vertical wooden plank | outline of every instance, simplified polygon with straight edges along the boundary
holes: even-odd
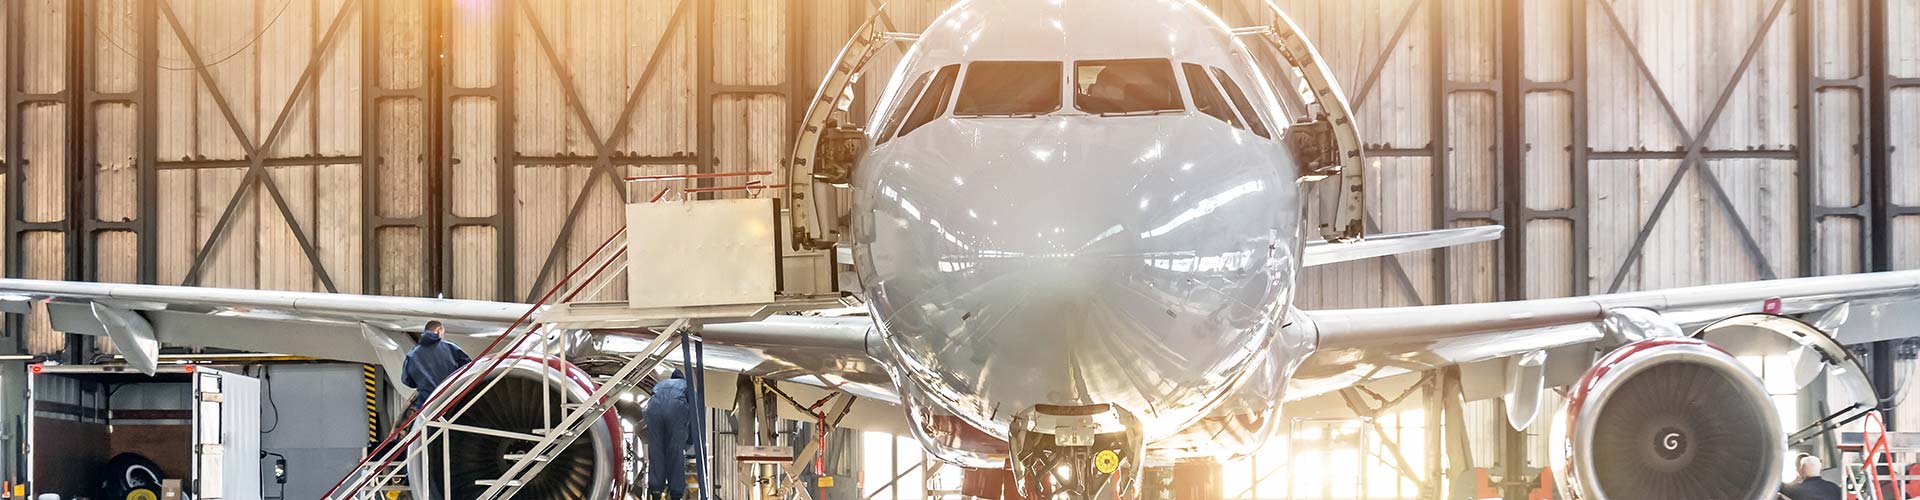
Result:
[[[316,251],[338,290],[343,293],[368,293],[362,282],[362,210],[366,210],[362,195],[362,167],[356,164],[316,166],[317,215],[315,234]]]
[[[1498,129],[1495,95],[1489,93],[1477,92],[1460,92],[1447,96],[1447,120],[1449,148],[1444,152],[1448,163],[1447,181],[1448,207],[1458,211],[1494,211],[1499,207],[1498,190],[1501,182],[1497,159]]]
[[[197,251],[208,246],[214,249],[209,253],[199,281],[202,286],[232,288],[255,288],[258,282],[258,228],[256,204],[243,202],[236,209],[218,242],[210,242],[220,217],[245,176],[245,168],[217,168],[197,171],[195,188],[198,192],[194,211]],[[243,196],[265,195],[250,188]]]
[[[310,228],[315,227],[316,209],[314,184],[316,167],[308,166],[268,167],[269,174],[283,195],[290,210],[296,217],[292,226],[279,212],[271,197],[264,190],[253,197],[259,220],[259,263],[260,275],[258,286],[263,289],[295,291],[324,291],[317,279],[316,271],[296,239],[294,231],[298,231],[311,242],[317,239]]]
[[[624,214],[621,193],[604,178],[590,185],[586,183],[591,175],[591,167],[582,166],[566,168],[568,193],[578,193],[586,189],[586,200],[577,214],[574,230],[565,242],[566,252],[557,263],[554,278],[559,278],[564,272],[589,259],[596,248],[624,225]],[[624,300],[624,281],[610,283],[599,297],[580,296],[577,300]],[[568,283],[568,289],[588,285],[586,272]],[[645,235],[644,237],[671,237],[666,235]]]
[[[97,138],[95,154],[96,163],[92,168],[94,217],[101,221],[112,222],[132,221],[138,218],[138,175],[136,162],[139,134],[137,109],[132,105],[119,103],[96,104],[91,125]]]
[[[1848,208],[1863,205],[1865,193],[1861,191],[1864,164],[1863,96],[1855,89],[1824,89],[1815,91],[1813,98],[1812,164],[1807,166],[1812,175],[1813,203],[1818,208]],[[1814,247],[1816,268],[1808,271],[1815,274],[1826,275],[1865,271],[1861,248],[1866,245],[1862,218],[1844,217],[1825,217],[1816,221],[1817,243]],[[1830,71],[1853,71],[1850,67]]]
[[[1863,0],[1812,0],[1811,11],[1813,18],[1809,41],[1812,45],[1810,52],[1813,58],[1813,75],[1819,78],[1834,79],[1852,78],[1861,74],[1861,65],[1865,51],[1861,44]],[[1901,2],[1889,2],[1890,7]]]
[[[1896,270],[1903,270],[1920,269],[1920,245],[1905,244],[1893,246],[1891,260],[1892,268]],[[1894,218],[1892,225],[1895,236],[1904,241],[1913,241],[1920,238],[1920,216],[1905,216]]]
[[[1887,23],[1889,27],[1887,35],[1887,63],[1889,76],[1898,77],[1920,77],[1920,30],[1910,29],[1915,26],[1920,26],[1920,4],[1911,1],[1897,0],[1884,0],[1886,4]]]
[[[196,212],[201,205],[201,194],[197,187],[195,172],[184,170],[168,170],[159,173],[157,192],[163,194],[156,199],[157,279],[160,284],[180,284],[184,282],[201,241]]]
[[[486,88],[495,84],[495,37],[500,35],[496,28],[498,17],[507,13],[507,9],[515,9],[514,0],[477,0],[449,3],[448,34],[452,42],[446,45],[447,78],[456,88]]]
[[[1573,296],[1576,290],[1571,271],[1572,260],[1577,254],[1573,244],[1574,230],[1572,221],[1561,219],[1543,219],[1529,222],[1525,232],[1525,265],[1529,272],[1524,284],[1524,298],[1531,299]]]
[[[23,234],[21,251],[25,252],[23,277],[31,279],[58,280],[64,279],[66,243],[63,233],[55,231],[31,231]],[[34,311],[26,319],[26,341],[29,354],[51,354],[63,351],[66,346],[65,334],[52,330],[43,303],[36,303]]]
[[[1799,276],[1797,238],[1801,221],[1797,210],[1798,184],[1795,180],[1797,164],[1784,160],[1739,159],[1708,162],[1707,165],[1725,187],[1737,216],[1737,220],[1716,202],[1708,213],[1707,238],[1709,262],[1716,269],[1709,278],[1711,284],[1765,279],[1755,268],[1756,256],[1750,255],[1733,229],[1733,224],[1744,223],[1776,277]]]
[[[1455,43],[1444,49],[1435,49],[1429,42],[1433,15],[1448,16],[1450,22],[1472,22],[1462,10],[1473,9],[1464,5],[1478,2],[1441,2],[1443,9],[1423,8],[1396,46],[1384,46],[1413,2],[1397,0],[1374,0],[1351,8],[1331,8],[1318,23],[1323,38],[1313,38],[1328,53],[1327,57],[1341,86],[1356,92],[1375,67],[1381,54],[1388,54],[1388,59],[1376,79],[1374,88],[1366,101],[1357,103],[1356,118],[1363,126],[1360,132],[1367,136],[1364,142],[1388,148],[1421,148],[1430,142],[1433,104],[1433,85],[1432,50],[1456,50]],[[1482,69],[1463,62],[1457,69],[1461,78],[1474,77]],[[1366,31],[1356,32],[1342,26],[1365,22]],[[1328,49],[1341,43],[1351,45]]]
[[[715,11],[715,36],[716,63],[714,78],[720,85],[774,85],[784,81],[788,66],[785,36],[789,2],[781,0],[717,0]]]
[[[4,215],[4,208],[0,208],[0,276],[13,276],[12,270],[8,268],[12,259],[6,257],[11,256],[9,245],[12,239],[8,226],[11,222],[11,218]],[[10,190],[4,188],[7,177],[6,173],[0,171],[0,207],[7,207],[7,195]],[[4,32],[0,32],[0,52],[4,52]],[[4,12],[8,9],[0,8],[0,25],[4,25]],[[5,95],[4,90],[0,90],[0,95]],[[0,118],[0,122],[4,122],[5,118]],[[3,76],[0,80],[7,80]],[[0,146],[0,150],[7,149]]]
[[[424,128],[426,120],[424,105],[417,99],[405,98],[379,100],[377,113],[383,132],[379,145],[377,168],[379,177],[374,203],[379,216],[393,218],[409,218],[424,215],[426,201]]]
[[[290,96],[300,91],[302,101],[313,98],[305,89],[295,89],[295,85],[313,57],[313,51],[324,29],[331,24],[338,10],[318,10],[312,0],[296,1],[287,4],[283,12],[278,5],[269,5],[267,16],[272,25],[258,36],[259,69],[257,101],[253,104],[257,110],[255,142],[264,141]],[[310,106],[296,105],[289,111],[282,134],[271,151],[262,153],[271,158],[280,158],[306,156],[314,153],[313,119]]]
[[[1523,13],[1526,23],[1521,27],[1524,45],[1523,60],[1523,72],[1528,80],[1536,82],[1553,82],[1564,81],[1572,77],[1572,49],[1574,45],[1570,20],[1577,10],[1586,7],[1587,2],[1563,0],[1524,0]]]
[[[347,157],[365,154],[362,150],[362,67],[363,24],[358,6],[343,14],[348,16],[334,42],[335,46],[322,56],[327,59],[317,75],[311,99],[314,154],[327,157]],[[339,291],[345,293],[366,293],[362,270],[364,248],[362,226],[364,211],[372,209],[363,197],[361,176],[365,167],[356,163],[314,167],[313,175],[315,219],[311,229],[316,253]],[[314,0],[314,11],[323,17],[339,15],[346,0]]]
[[[594,154],[593,141],[604,139],[611,133],[616,120],[634,83],[628,67],[645,61],[626,57],[627,48],[654,34],[661,28],[649,25],[643,30],[619,24],[619,12],[630,9],[630,2],[602,0],[541,7],[552,12],[542,17],[564,17],[565,27],[558,31],[549,31],[549,35],[558,38],[555,45],[563,51],[563,65],[572,78],[597,137],[590,137],[584,127],[573,131],[575,150],[585,154]]]
[[[92,90],[101,93],[121,93],[132,92],[138,89],[138,62],[135,56],[139,39],[140,25],[145,21],[134,18],[139,3],[135,0],[99,0],[89,6],[92,14],[89,20],[95,31],[89,35],[94,38],[93,50],[87,55],[93,68]],[[103,140],[109,137],[102,135]]]
[[[19,169],[23,212],[18,215],[24,223],[66,221],[67,188],[65,174],[68,162],[67,141],[78,139],[67,137],[66,103],[36,103],[19,110],[20,123],[14,124],[22,138]],[[13,29],[24,29],[22,59],[12,71],[24,71],[19,77],[22,93],[49,93],[74,90],[67,78],[67,2],[32,1],[19,10],[23,17]],[[8,269],[10,274],[26,278],[59,280],[67,278],[66,235],[58,231],[32,231],[21,233],[20,248],[9,249],[20,253],[22,269]],[[38,307],[24,321],[28,354],[49,354],[65,349],[65,335],[51,330],[45,309]]]
[[[67,163],[65,104],[53,103],[28,104],[21,114],[23,143],[21,172],[24,198],[22,220],[29,223],[56,222],[65,220],[68,191],[65,180],[65,170]]]
[[[69,1],[63,0],[22,0],[25,4],[21,10],[22,18],[16,28],[26,31],[21,37],[26,45],[21,51],[22,59],[19,63],[19,71],[23,71],[20,92],[39,94],[60,92],[68,89],[67,72],[68,39],[66,31]]]
[[[563,167],[538,165],[516,168],[514,194],[516,199],[515,250],[516,289],[510,296],[520,298],[527,290],[546,285],[533,282],[540,274],[549,252],[555,243],[571,199],[566,194],[566,173]],[[549,283],[559,275],[551,270],[548,274]]]
[[[1707,222],[1708,212],[1719,208],[1707,205],[1712,202],[1702,195],[1698,173],[1687,173],[1672,197],[1666,210],[1652,228],[1637,267],[1643,290],[1675,288],[1700,284],[1707,281],[1706,262],[1710,257],[1705,253],[1706,243],[1697,237],[1699,226]],[[1647,160],[1639,162],[1638,199],[1643,203],[1639,206],[1638,219],[1643,222],[1651,220],[1654,208],[1680,163],[1676,160]]]
[[[1557,210],[1574,208],[1571,152],[1573,133],[1569,120],[1573,111],[1572,95],[1561,92],[1538,92],[1525,95],[1525,114],[1526,208],[1536,210]]]
[[[1599,2],[1584,2],[1588,9],[1588,91],[1589,109],[1607,111],[1588,114],[1589,146],[1598,151],[1617,151],[1633,149],[1674,150],[1684,147],[1667,120],[1652,89],[1653,82],[1643,77],[1622,37],[1632,39],[1642,47],[1654,46],[1663,47],[1658,53],[1691,51],[1691,45],[1659,45],[1669,43],[1683,43],[1650,36],[1638,36],[1640,28],[1637,6],[1644,3],[1622,2],[1612,4],[1628,32],[1623,35],[1615,29]],[[1593,269],[1616,266],[1619,262],[1595,263]],[[1686,6],[1675,5],[1675,15],[1685,14]],[[1654,54],[1648,54],[1648,65],[1655,65]]]
[[[1753,149],[1784,150],[1795,142],[1794,94],[1798,84],[1794,64],[1793,33],[1798,14],[1789,6],[1769,28],[1763,21],[1773,5],[1772,1],[1715,0],[1702,2],[1710,9],[1698,21],[1697,31],[1713,36],[1713,53],[1726,55],[1721,57],[1675,57],[1675,63],[1712,69],[1700,72],[1696,86],[1697,114],[1690,122],[1691,127],[1700,128],[1728,80],[1736,77],[1734,72],[1757,34],[1767,30],[1754,59],[1735,87],[1718,126],[1712,132],[1706,145],[1714,149],[1749,150]]]
[[[448,203],[453,214],[458,217],[489,217],[497,213],[497,190],[496,173],[501,166],[498,161],[495,128],[496,103],[488,98],[464,97],[455,99],[451,106],[451,138],[453,153],[450,177],[447,181],[453,186]]]
[[[1448,303],[1490,302],[1501,300],[1499,278],[1502,271],[1499,263],[1500,249],[1496,242],[1486,242],[1450,248],[1448,254],[1450,284],[1447,299]],[[1453,227],[1471,227],[1492,224],[1486,220],[1462,220]]]
[[[449,297],[461,299],[492,300],[498,298],[497,283],[492,272],[500,266],[495,228],[486,226],[461,226],[452,229],[448,249],[451,254],[451,285]]]
[[[362,71],[362,31],[364,24],[358,11],[360,7],[355,7],[336,36],[335,47],[325,55],[328,60],[318,75],[312,100],[315,104],[314,129],[316,138],[315,151],[319,155],[332,157],[361,155]],[[316,0],[315,11],[332,15],[339,12],[345,0]],[[349,278],[344,275],[353,275],[352,280],[358,281],[358,267],[344,270],[331,270],[337,286]],[[356,212],[352,214],[342,213],[328,220],[359,219]],[[344,241],[358,242],[360,238],[356,235]],[[328,196],[335,191],[322,191],[323,199]]]
[[[1843,217],[1830,217],[1820,221],[1816,230],[1818,255],[1813,272],[1819,275],[1830,275],[1867,272],[1861,259],[1862,253],[1856,250],[1866,238],[1862,230],[1862,220],[1857,218]],[[1911,245],[1896,245],[1897,248]]]
[[[155,130],[159,161],[174,161],[191,160],[199,153],[197,137],[202,126],[199,113],[200,83],[194,71],[158,70],[156,76],[155,108],[158,123],[165,125]],[[159,63],[171,67],[191,67],[190,62],[181,39],[165,20],[151,20],[155,25]],[[168,2],[178,16],[183,30],[192,34],[194,18],[186,3],[175,0],[155,0]],[[171,228],[163,224],[158,230],[163,238],[191,233],[192,226]],[[163,268],[173,265],[171,254],[162,251],[160,256]],[[223,122],[215,121],[204,124],[224,131]],[[193,173],[182,171],[187,183],[191,185]],[[160,193],[180,193],[168,190],[164,181]],[[180,276],[184,276],[186,264],[181,264]],[[161,202],[178,194],[171,196],[161,196]],[[173,184],[173,188],[191,188]],[[178,283],[164,280],[163,283]],[[198,244],[189,242],[189,246]]]
[[[379,178],[370,202],[380,217],[402,219],[424,216],[429,197],[425,163],[427,152],[426,134],[427,112],[423,102],[414,98],[393,98],[378,101],[378,119],[382,132],[378,145],[378,160],[374,165]],[[405,281],[424,279],[420,260],[390,262],[385,259],[400,257],[422,258],[426,252],[424,234],[416,229],[404,230],[388,227],[376,229],[381,283],[375,284],[383,294],[399,291],[424,292],[424,282]],[[393,275],[389,270],[401,270]]]
[[[381,282],[372,292],[382,295],[405,296],[418,296],[424,294],[425,276],[419,263],[423,261],[426,249],[420,243],[424,235],[419,227],[387,227],[378,229],[376,233]]]
[[[250,41],[271,13],[261,11],[272,8],[250,0],[217,0],[185,2],[174,0],[174,10],[182,19],[183,28],[190,30],[190,39],[212,78],[212,83],[196,80],[196,84],[202,89],[196,103],[197,137],[197,155],[212,159],[239,160],[247,156],[243,141],[258,141],[260,137],[258,122],[259,110],[257,105],[259,65],[259,47]],[[237,137],[208,85],[216,86],[246,138]],[[176,67],[192,68],[192,62],[183,55]],[[189,23],[185,17],[195,18]]]
[[[1889,193],[1891,203],[1898,207],[1920,207],[1920,88],[1907,87],[1892,90],[1889,97],[1889,145],[1892,149],[1890,170]],[[1920,216],[1896,217],[1892,222],[1893,255],[1891,264],[1897,269],[1909,269],[1920,268],[1920,247],[1912,242],[1920,241]],[[1901,50],[1900,64],[1889,64],[1889,71],[1899,75],[1920,75],[1920,50],[1910,46]],[[1910,42],[1917,39],[1911,32],[1916,30],[1892,29],[1888,36]],[[1907,19],[1920,18],[1920,7],[1911,7],[1901,12]]]
[[[609,143],[617,150],[642,155],[662,156],[691,153],[694,149],[694,100],[692,96],[695,77],[694,65],[696,45],[692,31],[698,2],[707,0],[678,0],[651,2],[630,2],[619,13],[620,19],[627,20],[623,26],[637,26],[623,56],[632,63],[625,65],[624,79],[632,85],[646,85],[631,125],[626,135]],[[639,82],[649,57],[653,56],[663,30],[672,30],[666,41],[651,81]],[[667,26],[677,1],[687,2],[686,13],[677,25]]]
[[[514,136],[513,143],[519,154],[529,156],[554,156],[560,153],[565,143],[567,109],[557,76],[536,37],[534,17],[544,24],[553,14],[536,7],[534,15],[516,15],[514,38]],[[547,165],[516,165],[514,174],[515,218],[515,289],[509,296],[518,298],[537,285],[534,281],[539,275],[564,219],[570,198],[565,190],[565,175],[559,167]]]
[[[12,40],[11,33],[19,28],[13,26],[14,19],[8,17],[14,9],[0,4],[0,66],[12,70],[19,67],[20,61],[10,59],[11,51],[6,49]],[[12,137],[9,133],[12,112],[0,112],[0,160],[12,161],[13,152],[9,150],[10,145],[3,142]],[[0,276],[8,276],[6,266],[12,260],[3,257],[10,254],[4,253],[6,241],[12,238],[0,236]],[[10,87],[14,79],[0,73],[0,96],[12,96]],[[0,213],[0,231],[6,230],[6,224],[9,219],[4,213]],[[0,191],[5,191],[4,184],[0,184]],[[4,212],[5,205],[0,205],[0,212]],[[0,179],[4,179],[4,173],[0,173]],[[4,198],[4,194],[0,194],[0,198]]]
[[[1379,193],[1376,211],[1381,231],[1391,233],[1434,229],[1434,215],[1433,182],[1445,182],[1435,176],[1431,160],[1424,158],[1390,158],[1379,160],[1381,166],[1379,183],[1370,193]],[[1401,306],[1439,303],[1444,298],[1433,288],[1434,256],[1430,250],[1389,257],[1397,260],[1413,286],[1411,297],[1404,283],[1387,267],[1384,258],[1378,268],[1379,294],[1355,306]]]
[[[1581,202],[1588,205],[1589,229],[1592,246],[1589,252],[1589,289],[1597,293],[1605,293],[1616,278],[1618,267],[1624,260],[1637,231],[1644,222],[1640,216],[1640,206],[1653,204],[1652,200],[1640,201],[1638,188],[1639,163],[1631,161],[1593,161],[1587,167],[1585,173],[1589,178],[1589,196]],[[1636,274],[1629,269],[1622,283],[1622,290],[1640,289]]]

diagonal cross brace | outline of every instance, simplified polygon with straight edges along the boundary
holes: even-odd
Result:
[[[1742,80],[1786,4],[1787,0],[1777,0],[1755,35],[1740,63],[1721,92],[1705,123],[1701,127],[1697,136],[1691,133],[1649,68],[1638,46],[1628,34],[1609,0],[1596,0],[1615,32],[1626,46],[1640,74],[1646,79],[1675,130],[1688,145],[1681,165],[1670,179],[1647,221],[1641,228],[1614,276],[1607,293],[1619,292],[1627,273],[1638,260],[1654,228],[1660,220],[1686,173],[1703,162],[1702,153],[1706,140],[1718,123],[1737,86]],[[1719,205],[1726,210],[1745,249],[1754,260],[1757,270],[1763,278],[1772,279],[1777,277],[1746,223],[1741,219],[1717,178],[1709,168],[1699,168],[1702,178],[1709,187]]]
[[[313,85],[315,76],[323,68],[331,49],[355,2],[346,0],[335,15],[322,39],[312,52],[308,64],[297,81],[265,139],[257,144],[248,136],[236,117],[229,101],[222,92],[168,1],[157,2],[159,9],[184,49],[200,79],[204,82],[228,126],[245,151],[248,161],[248,170],[214,226],[208,239],[198,251],[184,280],[183,285],[197,285],[207,262],[227,231],[238,208],[252,188],[264,186],[326,291],[338,291],[315,248],[298,221],[276,183],[265,171],[266,156],[279,141],[292,109]]]
[[[583,208],[597,181],[604,178],[618,191],[620,187],[620,177],[613,172],[611,144],[628,131],[638,103],[653,79],[666,47],[690,4],[701,0],[679,0],[651,54],[638,82],[627,98],[610,135],[601,137],[587,113],[578,92],[534,9],[526,0],[518,0],[517,4],[521,7],[548,62],[561,84],[569,111],[583,124],[595,150],[595,162],[579,193],[575,196],[562,225],[527,294],[527,301],[531,301],[539,292],[542,283],[547,279],[573,231]]]

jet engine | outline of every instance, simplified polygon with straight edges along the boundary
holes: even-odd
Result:
[[[1709,343],[1691,338],[1655,338],[1630,343],[1605,356],[1573,386],[1562,423],[1556,428],[1557,445],[1552,457],[1567,498],[1582,500],[1695,499],[1746,500],[1771,499],[1779,485],[1785,442],[1777,413],[1760,380],[1731,355]]]
[[[448,433],[445,450],[438,441],[410,466],[415,498],[476,498],[488,487],[479,481],[496,479],[514,464],[513,455],[526,452],[535,443],[517,436],[533,435],[550,420],[556,424],[564,417],[564,404],[579,403],[589,397],[596,387],[589,373],[559,358],[507,357],[475,390],[494,384],[482,397],[467,397],[473,405],[462,413],[458,405],[447,413],[457,425],[502,431],[496,434],[457,429]],[[624,487],[620,419],[611,409],[522,488],[515,498],[546,500],[577,500],[619,498]],[[460,387],[483,374],[494,358],[476,359],[469,368],[444,383],[443,387]],[[435,497],[429,490],[442,487],[452,495]]]

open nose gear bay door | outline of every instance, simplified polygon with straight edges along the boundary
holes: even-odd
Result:
[[[883,4],[855,33],[837,55],[808,108],[786,163],[790,188],[786,207],[792,215],[792,241],[795,249],[830,250],[843,234],[836,222],[826,220],[833,215],[820,209],[819,198],[829,196],[826,186],[844,187],[850,182],[855,164],[866,148],[864,130],[849,123],[855,88],[872,58],[889,42],[918,40],[919,34],[880,31],[877,22],[886,10]]]
[[[1336,243],[1357,240],[1364,234],[1364,190],[1365,158],[1360,136],[1349,102],[1320,54],[1296,23],[1271,0],[1263,2],[1274,17],[1270,25],[1235,29],[1236,35],[1260,41],[1280,54],[1305,89],[1292,89],[1276,86],[1281,91],[1299,90],[1301,99],[1308,105],[1309,118],[1288,128],[1287,141],[1302,165],[1304,175],[1325,177],[1338,176],[1338,201],[1331,218],[1320,223],[1321,236],[1327,241]]]

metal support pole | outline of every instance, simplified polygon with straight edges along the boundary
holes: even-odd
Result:
[[[1506,300],[1526,299],[1525,280],[1528,272],[1523,254],[1525,248],[1526,214],[1525,99],[1524,47],[1521,27],[1525,21],[1523,0],[1500,0],[1497,25],[1499,40],[1499,118],[1501,162],[1499,210],[1508,227],[1502,241],[1501,296]],[[1529,488],[1525,487],[1527,435],[1509,425],[1502,426],[1502,497],[1507,500],[1527,500]]]
[[[697,427],[695,436],[697,477],[699,489],[699,500],[710,500],[712,496],[710,490],[710,478],[708,439],[711,429],[709,425],[709,411],[706,404],[704,357],[704,339],[697,334],[697,326],[686,335],[692,338],[694,353],[694,363],[690,378],[695,381],[694,402],[697,409]]]
[[[1519,0],[1500,0],[1497,28],[1500,39],[1498,89],[1500,169],[1498,180],[1500,199],[1496,206],[1507,226],[1501,242],[1501,265],[1500,274],[1503,300],[1520,300],[1525,298],[1526,263],[1524,258],[1526,223],[1526,205],[1525,108],[1523,84],[1528,83],[1523,67],[1524,53],[1520,26],[1524,21],[1524,4]]]
[[[1870,213],[1870,266],[1873,271],[1892,271],[1891,237],[1893,232],[1890,195],[1892,182],[1889,120],[1888,49],[1887,2],[1867,2],[1869,13],[1866,18],[1868,32],[1869,104],[1868,175],[1871,180],[1869,197]],[[1897,430],[1894,403],[1890,398],[1896,390],[1894,351],[1897,347],[1891,340],[1873,343],[1870,364],[1873,385],[1881,398],[1880,407],[1888,431]]]
[[[1445,490],[1445,469],[1443,448],[1445,437],[1444,419],[1445,407],[1444,395],[1445,375],[1437,373],[1429,377],[1423,388],[1423,409],[1425,440],[1425,473],[1426,483],[1418,498],[1425,500],[1442,500]]]
[[[683,359],[682,366],[685,372],[685,377],[692,389],[693,403],[696,409],[696,429],[692,436],[695,450],[696,472],[700,500],[709,500],[707,465],[707,440],[708,432],[705,400],[703,348],[696,332],[692,327],[681,333],[681,354]]]

